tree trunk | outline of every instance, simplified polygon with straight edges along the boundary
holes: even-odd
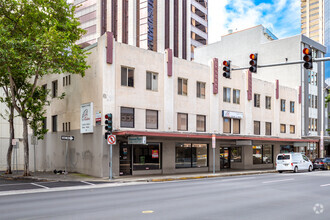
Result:
[[[10,108],[9,122],[10,130],[9,145],[7,153],[7,167],[6,174],[12,174],[11,164],[12,162],[12,149],[13,151],[12,139],[16,138],[15,137],[14,130],[14,108],[12,105]]]
[[[24,154],[24,172],[23,176],[30,176],[29,165],[29,153],[28,136],[28,120],[27,118],[22,116],[23,126],[23,136]]]

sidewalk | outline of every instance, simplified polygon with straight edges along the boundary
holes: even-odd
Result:
[[[16,171],[11,174],[4,174],[4,172],[0,172],[0,177],[5,178],[21,180],[25,180],[48,181],[88,181],[109,183],[110,182],[122,182],[120,183],[129,182],[150,182],[173,181],[178,180],[199,179],[204,178],[223,177],[245,175],[253,175],[271,173],[277,172],[273,169],[269,170],[237,170],[223,171],[215,173],[196,173],[174,174],[155,175],[141,176],[121,176],[113,178],[114,179],[110,181],[108,177],[100,178],[78,173],[59,174],[55,174],[52,172],[31,172],[31,176],[23,177],[23,172],[21,171],[16,172]]]

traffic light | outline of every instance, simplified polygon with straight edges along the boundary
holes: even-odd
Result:
[[[105,139],[107,139],[107,136],[111,134],[112,134],[112,128],[113,130],[112,125],[112,114],[110,113],[108,114],[106,114],[105,117],[105,128],[106,132],[105,135]]]
[[[313,68],[313,64],[312,59],[311,50],[307,48],[304,48],[303,51],[304,56],[303,59],[305,61],[304,64],[304,68],[307,69],[311,69]]]
[[[255,73],[257,72],[257,53],[253,53],[255,54],[250,54],[250,59],[251,59],[249,63],[250,65],[249,71]]]
[[[223,61],[223,68],[224,74],[223,72],[223,77],[228,78],[230,78],[230,70],[231,72],[230,66],[230,62],[229,60],[227,61]]]

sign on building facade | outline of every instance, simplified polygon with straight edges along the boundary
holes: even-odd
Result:
[[[80,122],[80,133],[93,133],[93,102],[89,102],[91,103],[86,103],[81,105]]]

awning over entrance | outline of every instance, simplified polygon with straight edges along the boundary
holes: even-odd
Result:
[[[208,139],[212,139],[212,135],[211,133],[207,133],[203,134],[196,133],[170,132],[156,132],[136,131],[117,131],[112,133],[119,136],[133,136],[131,135],[140,136],[161,137],[183,138],[189,138]],[[285,142],[305,142],[314,143],[319,142],[319,139],[302,139],[280,138],[264,137],[246,136],[223,135],[222,135],[216,134],[216,139],[227,140],[247,140],[264,141]]]

